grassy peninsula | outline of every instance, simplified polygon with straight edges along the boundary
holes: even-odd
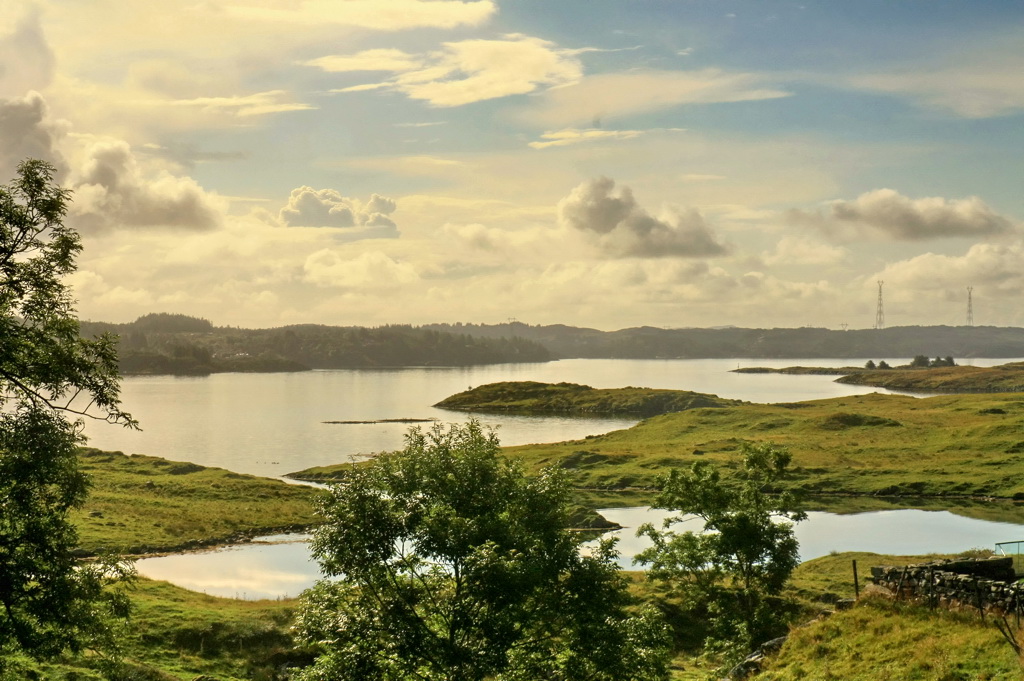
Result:
[[[669,390],[631,387],[615,389],[596,389],[589,386],[565,382],[556,384],[528,381],[494,383],[476,387],[449,397],[433,406],[441,408],[465,411],[542,415],[547,414],[614,415],[647,417],[665,413],[701,408],[714,408],[742,404],[739,400],[720,398],[714,395],[681,390]]]
[[[315,488],[183,462],[171,461],[155,457],[85,449],[80,452],[81,469],[90,475],[92,486],[87,502],[74,516],[80,537],[79,551],[86,556],[106,548],[130,554],[166,552],[240,540],[247,537],[309,527],[316,522],[312,500],[321,492]]]
[[[858,371],[837,379],[839,383],[873,386],[897,391],[935,393],[948,392],[965,393],[1008,392],[1024,392],[1024,363],[1017,362],[993,367],[962,366],[917,368],[900,367],[886,370]]]
[[[988,496],[1024,499],[1024,395],[1012,394],[942,396],[923,399],[899,395],[873,394],[787,404],[745,404],[713,409],[698,409],[652,417],[633,427],[576,441],[512,447],[505,450],[533,470],[550,464],[572,469],[578,487],[596,489],[654,488],[658,477],[672,467],[688,466],[701,457],[729,466],[743,441],[770,441],[789,448],[794,458],[789,486],[810,493],[826,494]]]

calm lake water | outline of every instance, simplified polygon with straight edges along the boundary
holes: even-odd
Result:
[[[402,447],[407,424],[327,424],[323,421],[366,421],[403,418],[434,418],[450,422],[464,422],[469,415],[431,407],[446,397],[475,386],[499,381],[526,380],[581,383],[599,388],[642,387],[690,390],[754,402],[791,402],[884,391],[874,388],[834,383],[834,376],[801,376],[729,373],[739,366],[861,366],[865,360],[574,360],[531,364],[510,364],[460,368],[415,368],[388,370],[350,370],[268,374],[216,374],[206,377],[129,377],[123,381],[122,404],[141,422],[142,431],[131,431],[104,423],[86,423],[90,445],[104,449],[152,455],[265,476],[279,476],[312,466],[330,464]],[[497,427],[502,444],[511,445],[577,439],[631,426],[637,419],[500,416],[480,415],[482,422]],[[1001,364],[1011,360],[974,360],[978,363]],[[907,363],[906,359],[888,358],[889,364]]]
[[[244,473],[273,476],[401,448],[408,424],[327,424],[323,421],[365,421],[402,418],[429,418],[463,423],[469,415],[430,406],[450,395],[486,383],[515,380],[580,383],[602,388],[633,386],[690,390],[754,402],[792,402],[874,392],[879,389],[838,384],[833,377],[729,373],[738,366],[860,366],[867,360],[580,360],[458,368],[323,371],[271,374],[220,374],[198,378],[160,376],[127,378],[123,383],[123,405],[141,421],[143,431],[130,431],[101,423],[86,424],[91,446],[194,462]],[[953,552],[1024,537],[1024,527],[968,519],[945,512],[902,510],[850,515],[816,513],[797,528],[804,560],[833,551],[858,550],[892,553]],[[303,539],[292,537],[285,543],[256,543],[219,550],[142,560],[137,563],[141,574],[220,596],[255,598],[295,596],[319,576]],[[634,425],[636,419],[495,416],[480,415],[482,422],[497,428],[503,445],[576,439]],[[638,547],[634,527],[649,520],[648,509],[605,510],[606,516],[627,528],[619,533],[623,565],[628,567]],[[1013,361],[983,359],[972,362],[984,367]],[[906,358],[872,358],[895,365],[907,362]]]
[[[862,551],[899,555],[918,555],[932,553],[954,553],[973,548],[992,548],[996,542],[1024,539],[1024,526],[962,517],[946,511],[904,510],[854,514],[808,513],[808,520],[795,525],[802,560],[809,560],[836,551]],[[208,551],[139,560],[136,565],[140,573],[148,577],[170,581],[183,587],[217,596],[250,599],[295,597],[320,577],[317,564],[309,556],[308,535],[278,535],[262,538],[252,543]],[[666,513],[645,507],[604,509],[599,512],[624,528],[605,536],[618,537],[619,565],[625,569],[642,569],[632,563],[633,556],[649,544],[645,539],[636,537],[636,528],[648,521],[659,527]],[[700,530],[699,521],[692,521],[676,524],[676,531]]]

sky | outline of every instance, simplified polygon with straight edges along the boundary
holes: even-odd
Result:
[[[0,4],[0,183],[15,177],[19,160],[38,157],[55,164],[60,182],[75,193],[66,221],[84,236],[78,271],[69,278],[83,320],[126,322],[150,312],[183,313],[234,326],[423,324],[433,322],[563,324],[612,330],[631,326],[872,328],[882,281],[885,326],[966,324],[970,291],[975,325],[1022,326],[1024,282],[1024,2],[995,0],[973,3],[944,0],[234,0],[7,0]]]

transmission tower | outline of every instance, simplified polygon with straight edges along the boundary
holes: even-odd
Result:
[[[884,282],[880,280],[877,282],[878,286],[878,294],[876,314],[875,329],[884,329],[884,323],[883,298],[882,290]]]
[[[968,286],[967,289],[968,294],[966,323],[969,327],[973,326],[974,321],[972,296],[973,286]]]

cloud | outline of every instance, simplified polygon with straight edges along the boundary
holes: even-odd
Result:
[[[67,170],[67,163],[57,146],[66,133],[66,124],[51,120],[45,99],[37,92],[30,92],[22,97],[0,100],[0,174],[0,182],[5,182],[14,176],[18,163],[27,158],[44,160],[54,164],[58,171],[58,180],[62,179]]]
[[[918,72],[868,74],[852,78],[851,83],[858,88],[908,96],[925,107],[949,111],[964,118],[986,118],[1009,115],[1024,111],[1024,83],[1019,75],[1024,64],[996,69],[984,69],[963,67],[926,73]]]
[[[397,75],[384,82],[355,85],[339,89],[334,92],[352,92],[385,88],[400,92],[412,99],[423,100],[436,107],[454,107],[491,99],[532,92],[542,86],[557,87],[576,82],[582,77],[582,66],[575,56],[580,50],[557,49],[552,42],[519,34],[510,34],[499,40],[476,39],[444,43],[441,50],[422,55],[411,55],[395,50],[370,50],[351,55],[338,55],[319,58],[305,63],[330,71],[379,70],[398,71]],[[370,69],[365,67],[385,65],[389,68]]]
[[[845,260],[848,254],[845,249],[825,244],[810,242],[806,239],[798,237],[788,236],[780,240],[773,251],[764,257],[764,262],[769,265],[790,265],[803,264],[830,265],[839,263]]]
[[[169,105],[179,107],[193,107],[205,113],[225,113],[239,117],[245,117],[293,111],[311,110],[318,108],[306,103],[287,101],[288,93],[282,90],[275,90],[240,96],[212,97],[202,97],[187,99],[179,99],[168,102]]]
[[[41,24],[41,13],[37,6],[31,6],[30,10],[16,23],[12,32],[6,35],[0,36],[0,97],[22,96],[26,91],[45,88],[52,80],[55,62],[54,55],[44,36]]]
[[[790,221],[797,224],[809,224],[835,238],[846,239],[874,236],[901,241],[919,241],[948,237],[971,238],[992,237],[1017,231],[1014,221],[997,213],[977,197],[954,200],[937,197],[911,199],[891,189],[879,189],[863,194],[853,201],[841,200],[832,202],[825,213],[794,210],[787,213]]]
[[[921,295],[945,295],[951,287],[960,293],[967,286],[973,286],[975,298],[1009,298],[1015,300],[1024,292],[1024,243],[1016,242],[1011,244],[974,244],[964,255],[956,256],[928,253],[888,265],[883,271],[867,279],[873,282],[879,278],[886,282],[886,296],[901,290],[915,292],[904,297],[919,300]]]
[[[723,255],[727,249],[718,242],[699,211],[692,209],[669,208],[662,219],[657,219],[648,214],[635,200],[630,189],[624,186],[616,190],[614,180],[606,177],[599,177],[580,184],[558,204],[559,221],[563,226],[588,234],[607,255],[614,257],[699,257]]]
[[[316,190],[306,185],[292,190],[287,203],[279,213],[280,220],[287,226],[298,227],[328,227],[350,229],[361,238],[393,238],[398,236],[396,225],[388,216],[396,210],[398,204],[392,199],[375,194],[365,204],[354,198],[345,197],[333,189]]]
[[[1024,36],[1019,28],[1012,27],[1002,33],[990,33],[982,39],[962,41],[955,49],[939,51],[936,56],[883,71],[855,75],[848,78],[847,83],[858,89],[894,94],[909,98],[922,107],[949,112],[964,118],[985,118],[1010,115],[1024,111],[1024,80],[1019,76],[1024,70],[1024,54],[1021,50],[1021,41]]]
[[[239,18],[280,23],[322,25],[327,24],[344,25],[384,31],[395,31],[421,27],[440,28],[454,28],[461,25],[474,26],[480,25],[496,13],[497,7],[493,0],[464,1],[446,0],[388,0],[382,3],[378,0],[307,0],[303,2],[279,2],[282,7],[237,4],[226,6],[224,13]]]
[[[613,140],[630,139],[643,135],[647,131],[635,130],[607,130],[591,128],[587,129],[566,128],[558,131],[546,132],[541,135],[541,141],[530,142],[528,146],[535,149],[541,149],[558,146],[566,146],[583,142],[602,140]]]
[[[168,227],[195,230],[208,230],[219,226],[226,206],[224,201],[215,195],[208,193],[192,178],[171,175],[165,171],[158,174],[155,179],[146,178],[127,142],[118,140],[96,142],[87,149],[85,163],[71,178],[74,195],[71,211],[77,225],[90,232],[127,227]]]
[[[420,276],[411,264],[397,261],[380,251],[369,251],[352,258],[330,249],[323,249],[308,256],[303,266],[303,276],[306,281],[318,286],[357,289],[392,290],[405,285],[414,284],[420,280]]]
[[[690,183],[702,182],[719,181],[727,179],[726,176],[714,174],[708,174],[688,173],[680,176],[680,178],[683,182]]]
[[[573,126],[599,119],[612,118],[660,110],[684,104],[703,104],[771,99],[789,96],[788,92],[761,86],[758,77],[752,74],[726,72],[719,69],[709,69],[690,71],[670,71],[645,69],[588,76],[573,85],[548,91],[539,99],[537,104],[521,111],[518,116],[528,123],[550,127]]]
[[[413,70],[422,67],[422,58],[407,53],[397,49],[370,49],[351,55],[332,55],[302,62],[299,64],[319,68],[327,72],[382,71],[400,72]]]

